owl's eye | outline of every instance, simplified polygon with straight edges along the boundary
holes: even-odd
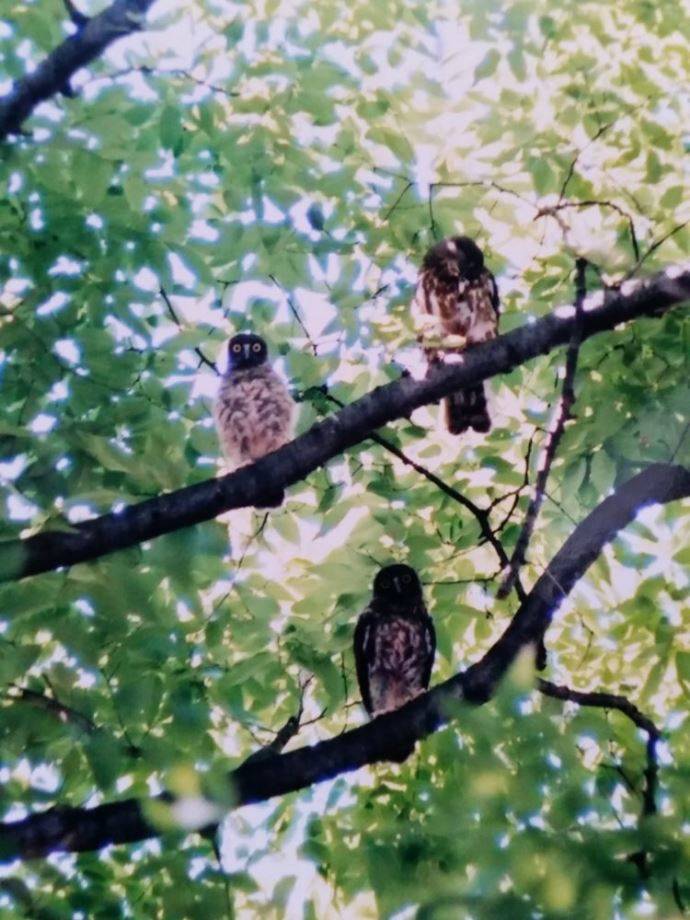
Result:
[[[252,346],[252,350],[257,353],[261,350],[261,346],[260,343],[254,343]]]
[[[232,350],[234,353],[238,353],[242,350],[242,346],[237,343],[232,346]]]
[[[382,579],[380,583],[382,588],[385,589],[389,588],[391,583],[390,584],[390,580],[386,578],[387,579]]]
[[[411,576],[409,574],[405,574],[402,576],[402,580],[404,584],[409,584],[411,580]]]

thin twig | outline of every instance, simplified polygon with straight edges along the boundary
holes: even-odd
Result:
[[[636,262],[640,260],[639,244],[633,218],[627,211],[611,201],[591,199],[579,201],[564,201],[560,200],[554,205],[540,208],[534,218],[535,221],[545,216],[549,216],[555,219],[558,212],[568,209],[582,209],[596,206],[613,210],[626,220],[631,238],[631,244]]]
[[[180,330],[184,330],[184,325],[179,318],[173,306],[169,296],[161,284],[159,292],[171,317]],[[199,358],[201,362],[213,370],[215,374],[220,376],[220,372],[216,364],[206,356],[198,346],[192,348]]]
[[[676,446],[670,458],[670,462],[674,462],[677,455],[690,429],[690,422],[688,422],[684,428],[682,433]]]
[[[242,553],[237,566],[237,573],[241,569],[249,550],[256,539],[261,536],[265,528],[269,518],[269,513],[265,512],[258,527],[250,537]]]
[[[575,401],[574,382],[581,339],[581,323],[584,301],[586,294],[586,260],[579,258],[576,263],[576,285],[575,310],[578,321],[574,326],[566,357],[565,370],[559,411],[545,448],[543,461],[537,476],[534,493],[527,510],[524,522],[511,558],[507,574],[497,593],[497,598],[505,598],[513,588],[517,574],[526,559],[526,553],[543,500],[549,473],[567,422],[572,416],[572,407]]]
[[[636,726],[647,734],[646,751],[646,767],[643,773],[642,804],[640,819],[657,814],[656,795],[658,784],[658,767],[657,744],[662,734],[655,723],[624,696],[601,691],[585,692],[539,679],[536,686],[542,694],[561,700],[573,702],[582,705],[619,711],[633,722]],[[627,855],[627,860],[636,866],[642,879],[649,878],[648,851],[643,849]],[[619,764],[613,767],[623,780],[631,795],[637,792],[635,785]]]
[[[462,181],[458,182],[442,181],[430,183],[428,191],[428,202],[429,222],[432,236],[435,240],[438,237],[436,231],[437,227],[433,211],[433,197],[436,189],[447,188],[490,188],[502,194],[511,196],[518,199],[535,210],[538,210],[537,205],[519,193],[496,182],[491,180],[474,180],[472,181]]]
[[[37,691],[12,685],[19,695],[8,698],[26,702],[55,716],[60,722],[73,725],[85,734],[93,734],[97,729],[95,723],[88,717],[69,706],[62,703],[54,697],[47,696]]]
[[[570,163],[560,190],[558,202],[560,203],[564,197],[568,186],[574,174],[575,168],[582,154],[600,138],[600,137],[614,126],[616,120],[601,125],[592,137],[582,148],[578,150],[576,154]]]
[[[107,81],[112,81],[135,74],[140,74],[144,76],[167,77],[171,76],[184,78],[197,85],[205,88],[214,93],[231,98],[236,98],[240,96],[240,92],[228,90],[216,84],[211,83],[199,77],[195,77],[190,71],[184,68],[155,68],[147,65],[125,67],[107,74],[96,75],[89,81],[89,85],[100,82]]]
[[[652,719],[645,715],[627,697],[602,691],[588,692],[580,691],[538,678],[536,687],[545,695],[564,701],[570,701],[581,705],[607,709],[615,709],[631,720],[636,726],[647,734],[646,755],[647,765],[644,772],[645,782],[642,794],[642,816],[649,816],[657,813],[656,794],[658,782],[658,766],[657,745],[662,733]]]
[[[294,318],[302,330],[314,355],[317,356],[318,352],[318,347],[312,338],[291,295],[287,291],[284,287],[276,278],[273,274],[268,274],[271,281],[284,293],[289,308]]]
[[[669,239],[686,227],[690,222],[689,220],[676,225],[669,231],[657,240],[651,244],[644,254],[639,258],[634,266],[625,276],[623,280],[628,280],[634,276],[645,261],[662,245]]]
[[[289,717],[277,732],[271,741],[253,753],[244,761],[243,766],[261,761],[281,752],[287,744],[299,731],[303,724],[311,724],[323,716],[323,713],[308,723],[301,723],[304,707],[304,696],[311,681],[311,676],[300,686],[300,695],[297,713]]]
[[[373,431],[368,435],[369,439],[380,445],[388,452],[400,459],[405,465],[409,466],[433,484],[449,497],[460,504],[472,513],[478,523],[484,542],[488,542],[494,549],[502,565],[505,566],[508,562],[507,554],[491,528],[487,511],[476,504],[457,490],[445,482],[425,467],[415,461],[389,440]],[[325,390],[325,395],[328,400],[343,409],[345,404]]]
[[[389,209],[383,216],[382,220],[387,221],[397,208],[411,187],[412,188],[414,186],[414,182],[408,180],[402,192],[398,196],[393,204]]]

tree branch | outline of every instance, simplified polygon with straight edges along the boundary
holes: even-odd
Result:
[[[499,682],[523,647],[540,639],[562,601],[609,542],[648,504],[669,502],[690,495],[690,470],[670,464],[653,464],[622,486],[581,521],[534,587],[503,634],[480,661],[396,711],[381,716],[367,724],[323,742],[259,760],[248,760],[229,775],[236,808],[302,789],[368,764],[390,759],[393,752],[432,733],[452,719],[459,703],[481,704],[491,698]],[[160,833],[145,816],[147,804],[131,799],[90,808],[58,807],[0,826],[0,859],[39,857],[58,850],[77,851],[94,850],[112,843],[129,843]]]
[[[369,439],[380,445],[385,450],[399,459],[433,484],[446,495],[466,509],[475,517],[481,533],[483,541],[491,544],[497,555],[501,566],[508,565],[508,555],[491,528],[488,511],[479,506],[456,489],[448,484],[430,470],[415,461],[388,439],[374,432],[369,435]],[[326,391],[325,398],[342,409],[347,405]]]
[[[18,695],[8,697],[14,700],[23,701],[52,714],[61,722],[73,725],[85,734],[92,734],[98,729],[91,719],[69,706],[62,703],[54,697],[50,697],[29,688],[15,687]]]
[[[439,365],[424,380],[416,381],[409,376],[375,389],[278,450],[231,474],[186,487],[76,525],[71,531],[47,531],[28,538],[0,543],[0,581],[20,578],[86,561],[213,518],[228,510],[261,504],[269,494],[298,482],[342,452],[369,437],[373,431],[392,420],[409,415],[414,409],[515,367],[570,341],[578,321],[572,308],[567,316],[561,310],[465,352],[463,363]],[[607,298],[601,305],[585,304],[581,321],[582,339],[653,311],[656,315],[690,298],[690,267],[655,275],[643,282],[629,282],[625,289]]]
[[[164,287],[160,285],[159,291],[168,312],[172,320],[180,330],[184,330],[184,326],[173,306],[170,298]],[[204,354],[200,347],[196,346],[193,349],[199,358],[201,363],[209,367],[217,375],[221,374],[216,364]]]
[[[528,507],[523,525],[510,560],[508,571],[497,593],[499,599],[504,598],[509,594],[515,584],[520,568],[524,564],[528,547],[544,497],[548,476],[567,422],[572,416],[572,407],[575,401],[574,382],[580,348],[583,306],[586,294],[586,260],[578,258],[576,264],[575,320],[566,357],[564,377],[559,411],[547,442],[541,467],[538,474],[533,495]]]
[[[9,134],[18,132],[23,122],[33,111],[37,105],[63,90],[77,71],[97,59],[113,42],[138,30],[153,0],[116,0],[101,13],[81,23],[76,33],[70,36],[50,53],[32,72],[26,74],[16,82],[9,94],[0,100],[0,143]]]
[[[641,819],[657,813],[656,796],[658,781],[658,767],[657,746],[661,733],[652,720],[646,716],[633,704],[626,697],[605,692],[584,692],[561,686],[539,679],[537,683],[538,690],[545,695],[561,700],[574,702],[580,705],[618,710],[625,715],[639,728],[647,734],[646,751],[647,764],[644,773],[644,785],[642,791],[642,800]],[[649,878],[649,855],[647,849],[642,849],[628,855],[627,860],[636,866],[642,879]],[[635,785],[629,780],[619,765],[618,770],[632,795],[636,793]]]
[[[554,684],[542,679],[537,679],[537,687],[542,694],[564,701],[569,701],[586,706],[617,710],[626,716],[639,728],[647,734],[646,754],[647,764],[645,771],[645,785],[643,793],[642,816],[657,814],[656,795],[658,768],[658,763],[656,747],[661,735],[660,731],[652,720],[646,716],[630,701],[625,696],[604,692],[585,692]]]

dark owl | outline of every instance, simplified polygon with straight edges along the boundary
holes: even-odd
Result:
[[[428,688],[436,647],[436,640],[433,622],[426,609],[418,576],[414,570],[407,565],[395,564],[381,569],[375,577],[371,602],[358,619],[354,635],[354,652],[358,682],[364,705],[369,715],[374,716],[396,709],[413,699]],[[411,746],[399,752],[397,759],[403,760],[413,751]]]
[[[446,239],[431,248],[424,258],[418,278],[414,307],[418,314],[434,317],[436,330],[441,339],[445,336],[460,336],[465,343],[456,347],[424,348],[429,363],[442,360],[442,355],[460,353],[468,346],[494,338],[497,334],[499,315],[499,296],[494,276],[484,265],[483,253],[472,239],[462,236]],[[470,428],[482,432],[488,431],[491,425],[483,382],[477,386],[464,389],[452,394],[444,400],[447,427],[450,433],[459,434]]]
[[[223,376],[214,407],[214,416],[219,439],[226,458],[233,467],[246,465],[279,448],[292,439],[295,404],[285,384],[267,362],[267,344],[260,336],[242,332],[231,339],[228,346],[228,367]],[[270,504],[280,504],[282,493],[273,497]]]

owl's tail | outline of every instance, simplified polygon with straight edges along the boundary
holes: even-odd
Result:
[[[484,384],[482,383],[477,386],[460,390],[445,398],[444,402],[447,428],[451,434],[461,434],[470,427],[479,432],[488,432],[491,427],[491,421],[488,410]]]

